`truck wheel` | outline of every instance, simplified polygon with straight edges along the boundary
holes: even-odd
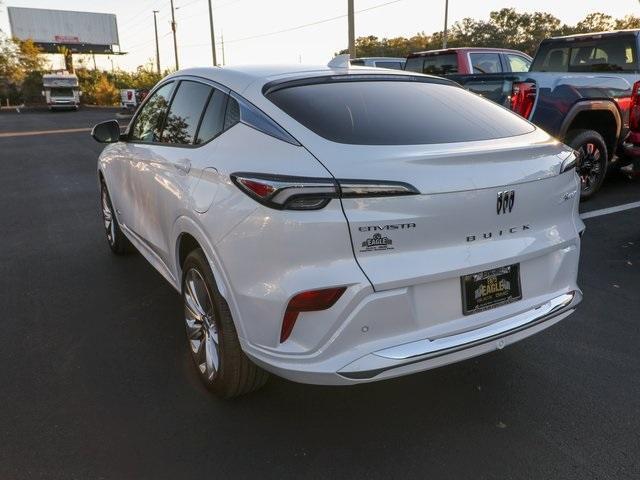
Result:
[[[569,132],[564,142],[578,152],[578,161],[576,169],[581,181],[581,199],[586,200],[592,197],[600,188],[604,180],[608,166],[608,155],[606,143],[601,135],[597,131],[582,129],[577,129]]]

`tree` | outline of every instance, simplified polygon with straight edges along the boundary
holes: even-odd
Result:
[[[39,48],[30,40],[22,41],[15,39],[9,39],[0,33],[0,97],[8,98],[13,103],[38,101],[41,97],[41,79],[46,63]]]
[[[621,19],[617,19],[615,22],[615,30],[622,29],[636,29],[640,28],[640,17],[632,15],[627,15]]]
[[[94,94],[94,100],[97,105],[117,105],[119,102],[119,91],[112,82],[108,79],[106,74],[102,74],[99,79],[95,87]]]
[[[553,36],[621,29],[640,28],[640,17],[629,15],[621,19],[615,19],[609,15],[597,12],[588,15],[574,26],[562,23],[557,17],[545,12],[519,13],[514,8],[505,8],[491,12],[488,20],[478,20],[471,18],[465,18],[454,23],[448,31],[448,47],[481,47],[512,48],[533,55],[538,46],[543,39]],[[410,53],[425,50],[439,49],[442,45],[443,32],[439,31],[428,35],[423,32],[411,38],[399,37],[389,39],[372,36],[356,38],[356,49],[358,56],[405,56]],[[349,53],[346,49],[338,53]]]
[[[575,33],[584,33],[614,30],[616,27],[616,21],[611,16],[600,12],[596,12],[588,15],[575,26]]]

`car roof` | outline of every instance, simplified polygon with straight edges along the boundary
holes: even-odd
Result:
[[[407,60],[403,57],[357,57],[352,59],[349,61],[360,60],[364,60],[383,61],[403,61]]]
[[[408,55],[409,57],[416,56],[422,56],[432,54],[439,54],[449,52],[454,53],[460,51],[481,51],[504,52],[511,52],[521,54],[528,56],[527,54],[518,50],[505,48],[481,47],[452,47],[454,48],[437,49],[433,50],[421,51],[412,53]]]
[[[289,78],[302,78],[329,75],[372,74],[399,75],[415,76],[420,74],[413,72],[406,72],[402,70],[392,70],[362,66],[350,66],[346,68],[333,68],[326,66],[293,64],[295,65],[258,65],[246,66],[190,68],[181,70],[169,75],[166,79],[184,76],[192,76],[207,79],[218,83],[240,94],[253,84],[260,86],[272,81]]]
[[[625,29],[621,30],[617,30],[596,32],[574,34],[570,35],[562,36],[551,37],[542,41],[544,42],[552,40],[572,39],[587,38],[592,38],[600,36],[614,36],[620,34],[636,34],[640,33],[640,29]]]

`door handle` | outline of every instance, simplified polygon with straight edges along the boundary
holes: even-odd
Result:
[[[186,159],[180,159],[173,163],[174,167],[179,171],[184,174],[188,174],[191,169],[191,163],[188,159],[184,158]]]

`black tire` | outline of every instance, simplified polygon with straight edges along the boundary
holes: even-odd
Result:
[[[103,222],[105,229],[105,234],[109,247],[114,254],[123,255],[134,251],[134,248],[128,239],[123,233],[118,223],[108,190],[103,179],[101,179],[101,206]]]
[[[255,391],[263,386],[268,379],[268,373],[253,363],[242,350],[228,304],[218,291],[213,275],[203,251],[199,248],[188,254],[183,266],[182,291],[185,313],[185,322],[188,346],[193,358],[199,376],[207,388],[221,398],[231,398]],[[193,314],[193,296],[203,297],[197,303],[206,314],[206,319],[198,320]],[[215,368],[210,368],[210,364],[216,365],[206,356],[212,351],[216,352],[218,361]],[[214,350],[207,350],[210,341]],[[202,292],[202,284],[206,288],[206,292]],[[212,340],[213,335],[218,340]]]
[[[608,153],[606,144],[602,136],[597,131],[582,129],[577,129],[569,132],[564,142],[578,152],[578,160],[576,169],[581,181],[581,200],[587,200],[592,198],[602,185],[608,169]]]

